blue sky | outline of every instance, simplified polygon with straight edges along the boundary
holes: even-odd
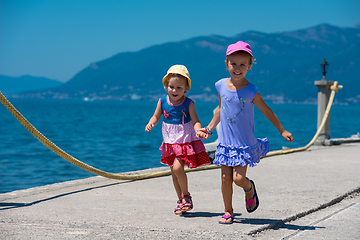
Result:
[[[232,36],[249,30],[253,30],[267,33],[291,31],[310,27],[325,23],[341,27],[351,27],[360,22],[360,0],[308,0],[276,0],[268,1],[250,0],[246,1],[236,0],[221,1],[217,0],[189,0],[175,1],[167,0],[163,1],[157,0],[146,1],[134,0],[129,1],[113,0],[0,0],[0,74],[15,77],[23,75],[29,75],[54,79],[65,82],[91,63],[108,58],[120,52],[137,51],[150,46],[168,42],[184,40],[194,37],[212,35]]]

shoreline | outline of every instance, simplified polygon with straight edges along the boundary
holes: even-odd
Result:
[[[221,172],[219,168],[202,171],[188,172],[189,186],[195,208],[181,217],[173,213],[177,198],[172,185],[171,176],[145,179],[137,181],[107,179],[100,177],[94,177],[1,194],[0,207],[1,213],[0,230],[4,239],[72,239],[76,238],[87,239],[240,239],[287,239],[293,236],[301,235],[302,239],[318,239],[325,236],[342,239],[356,239],[360,236],[358,230],[360,215],[360,163],[358,159],[359,142],[328,146],[312,146],[308,149],[294,154],[283,154],[262,159],[260,164],[254,169],[249,169],[247,176],[255,181],[260,201],[259,209],[250,214],[245,211],[244,191],[234,187],[233,203],[235,219],[233,225],[225,225],[217,223],[224,210],[221,192]],[[168,169],[168,166],[128,173],[133,174]]]
[[[0,201],[33,195],[35,194],[52,191],[79,185],[85,185],[103,182],[110,179],[104,177],[94,175],[96,176],[79,179],[68,181],[61,182],[39,186],[25,189],[22,189],[4,193],[0,193]],[[340,138],[328,139],[323,142],[322,145],[317,145],[315,144],[311,147],[321,146],[325,146],[329,147],[343,144],[356,143],[360,142],[360,133],[357,133],[348,138]],[[119,173],[117,174],[131,175],[144,174],[156,172],[160,172],[169,170],[169,167],[165,166],[164,167],[148,168],[146,169]],[[215,142],[204,144],[206,148],[208,154],[212,162],[215,153],[217,142],[217,140],[213,141]],[[120,180],[123,181],[139,181],[137,180]],[[277,150],[268,152],[275,152],[279,150]]]

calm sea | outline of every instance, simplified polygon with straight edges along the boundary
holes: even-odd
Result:
[[[145,126],[155,110],[156,102],[136,101],[85,101],[63,100],[9,99],[12,103],[40,132],[65,151],[76,158],[90,165],[105,171],[118,173],[164,166],[160,164],[160,154],[159,147],[162,141],[161,130],[161,125],[157,125],[149,134],[144,131]],[[0,193],[29,188],[49,184],[95,176],[75,166],[60,157],[47,148],[28,132],[1,103],[0,106]],[[285,104],[281,105],[269,104],[287,130],[293,133],[295,141],[291,143],[286,142],[272,125],[256,108],[255,113],[255,136],[260,137],[267,137],[271,144],[271,150],[280,149],[284,146],[292,148],[304,146],[311,140],[316,131],[317,105],[305,105]],[[331,138],[349,137],[353,134],[360,132],[360,106],[346,106],[334,105],[331,112]],[[209,123],[212,117],[212,112],[217,103],[205,102],[196,102],[195,106],[200,119],[203,125]],[[213,135],[207,142],[215,141],[217,136]]]

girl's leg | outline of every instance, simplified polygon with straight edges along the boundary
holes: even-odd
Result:
[[[188,191],[188,182],[186,173],[184,169],[185,163],[183,160],[179,159],[175,159],[174,164],[172,168],[172,170],[177,179],[180,189],[180,196],[185,196],[183,200],[182,198],[182,202],[189,206],[183,206],[182,210],[184,211],[188,211],[192,209],[192,204],[190,194]]]
[[[182,200],[181,198],[182,194],[180,185],[177,177],[173,169],[173,165],[172,167],[170,167],[172,175],[173,184],[176,191],[176,193],[178,197],[177,205],[174,211],[175,214],[183,214],[182,207],[182,203],[181,205]]]
[[[225,215],[229,215],[233,216],[232,200],[233,190],[233,168],[231,167],[225,166],[221,166],[221,187],[223,198],[225,210]],[[231,219],[226,219],[222,218],[218,221],[221,222],[229,222],[233,220]]]
[[[246,200],[250,200],[254,195],[254,190],[252,185],[249,179],[246,177],[247,165],[243,167],[242,166],[238,166],[234,167],[234,171],[233,180],[236,185],[242,188],[246,191]],[[247,206],[248,209],[251,210],[255,208],[256,204],[256,200],[255,198],[251,206]]]
[[[233,180],[236,185],[246,190],[250,190],[251,186],[251,184],[248,178],[246,178],[247,166],[247,165],[243,167],[239,165],[233,168]]]
[[[174,181],[174,185],[179,197],[183,195],[187,195],[189,194],[188,189],[188,184],[187,177],[186,173],[184,169],[185,163],[183,160],[179,159],[175,159],[174,163],[172,167],[173,179],[173,181],[175,176],[176,180],[176,184]],[[180,189],[179,193],[177,187],[181,188]]]
[[[181,198],[182,194],[179,182],[178,181],[177,177],[173,169],[173,167],[174,166],[170,167],[172,175],[173,184],[177,194],[179,201]]]

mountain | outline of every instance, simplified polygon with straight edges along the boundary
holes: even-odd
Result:
[[[26,91],[39,91],[44,89],[48,89],[54,87],[60,86],[63,82],[42,77],[25,76],[17,77],[12,77],[1,75],[0,76],[0,90],[3,94],[10,95],[18,94],[18,93]]]
[[[360,21],[356,23],[351,27],[355,28],[360,29]]]
[[[279,102],[313,102],[317,97],[317,88],[313,82],[322,78],[320,63],[325,59],[330,63],[327,75],[327,80],[335,80],[345,87],[336,96],[336,102],[360,102],[360,83],[357,72],[360,61],[360,28],[341,28],[325,24],[296,31],[269,34],[253,31],[244,32],[232,37],[225,37],[216,35],[199,37],[177,42],[173,42],[152,46],[136,52],[123,52],[101,61],[92,63],[64,84],[47,90],[30,92],[22,95],[28,97],[40,95],[44,97],[81,98],[86,97],[96,99],[156,99],[160,96],[165,94],[161,80],[170,66],[174,64],[185,64],[189,70],[192,81],[192,87],[189,94],[193,99],[210,100],[217,100],[217,94],[213,83],[221,78],[229,76],[224,62],[226,49],[229,44],[242,40],[250,44],[257,62],[247,74],[247,79],[256,85],[266,101]]]

